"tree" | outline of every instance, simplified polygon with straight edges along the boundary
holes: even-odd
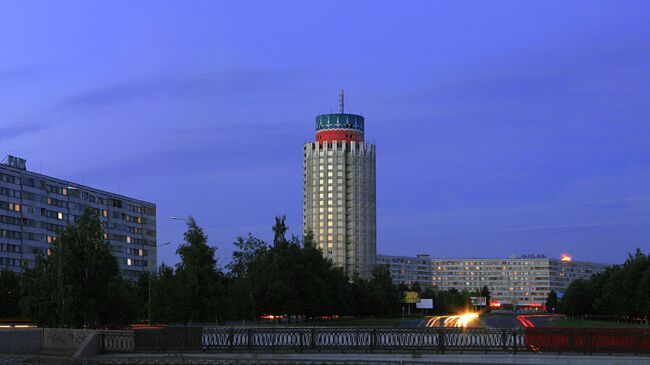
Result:
[[[400,312],[401,304],[401,298],[398,288],[393,284],[389,268],[385,265],[376,265],[372,271],[372,277],[369,283],[370,295],[371,301],[373,304],[370,308],[370,314],[377,316],[391,316],[396,315]]]
[[[236,248],[232,256],[232,261],[228,266],[229,271],[228,280],[228,293],[227,297],[230,302],[228,306],[231,310],[228,314],[234,318],[249,318],[257,321],[263,313],[262,305],[263,301],[262,293],[266,274],[264,270],[263,259],[268,255],[268,245],[264,241],[254,237],[250,233],[247,238],[238,237],[234,244]]]
[[[548,295],[546,301],[546,310],[553,313],[557,310],[558,306],[558,300],[557,293],[553,290],[551,290]]]
[[[159,268],[157,274],[151,278],[151,323],[169,323],[180,320],[182,316],[181,311],[182,310],[179,306],[180,300],[180,292],[173,268],[163,263]]]
[[[486,301],[486,305],[485,309],[489,311],[490,309],[491,294],[487,286],[484,286],[482,289],[481,287],[480,296],[485,297]]]
[[[132,286],[121,278],[117,259],[111,254],[109,244],[105,242],[100,220],[92,209],[86,209],[73,226],[69,225],[53,242],[49,257],[38,257],[34,268],[25,270],[23,282],[23,306],[32,319],[40,325],[80,328],[84,327],[97,328],[130,322],[135,315],[133,305],[134,301]]]
[[[217,269],[215,255],[216,248],[207,246],[208,238],[193,217],[189,217],[187,223],[188,228],[184,235],[184,243],[179,246],[177,252],[181,260],[177,265],[175,274],[178,281],[177,289],[179,294],[178,299],[179,319],[185,322],[207,322],[218,321],[218,313],[223,304],[220,300],[220,293],[222,278],[222,273]]]
[[[589,280],[579,279],[572,282],[567,289],[560,303],[560,308],[563,313],[573,316],[593,313],[593,308],[592,304],[595,297]]]
[[[14,272],[7,269],[0,270],[0,318],[4,318],[6,319],[19,317],[20,312],[19,304],[20,298],[20,283],[18,275]]]

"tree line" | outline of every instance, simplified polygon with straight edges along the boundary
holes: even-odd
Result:
[[[389,269],[383,265],[374,267],[371,278],[347,277],[341,268],[323,256],[310,232],[301,238],[295,236],[287,237],[287,228],[284,217],[277,217],[273,227],[274,239],[270,244],[251,235],[237,238],[231,262],[223,269],[218,265],[215,247],[208,246],[208,237],[193,218],[189,217],[183,242],[176,251],[180,261],[175,266],[161,265],[155,273],[144,273],[135,281],[126,280],[121,276],[117,259],[112,255],[109,244],[105,241],[100,219],[92,210],[86,210],[76,222],[65,229],[52,243],[47,255],[37,257],[34,266],[19,274],[6,270],[0,272],[0,318],[26,318],[42,326],[88,328],[117,327],[135,322],[168,323],[222,323],[228,320],[258,321],[262,315],[284,315],[293,320],[312,321],[335,315],[388,317],[401,315],[401,290],[421,290],[417,285],[413,288],[393,284]],[[467,306],[469,293],[453,291],[438,293],[429,289],[422,295],[436,299],[439,311],[450,311]]]
[[[629,254],[627,260],[621,265],[615,265],[600,273],[594,275],[588,280],[583,279],[575,280],[570,284],[559,302],[559,311],[572,316],[584,315],[605,316],[613,316],[631,318],[650,318],[650,256],[643,253],[638,248],[634,254]]]

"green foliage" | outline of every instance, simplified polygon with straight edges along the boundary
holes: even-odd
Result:
[[[0,318],[9,319],[18,317],[20,313],[19,303],[20,299],[20,283],[18,275],[14,272],[7,269],[0,270]]]
[[[564,294],[559,306],[562,312],[571,315],[597,314],[602,315],[611,315],[635,317],[650,316],[650,256],[643,254],[638,248],[635,253],[630,255],[623,265],[614,266],[601,273],[594,275],[590,280],[577,280],[571,283]]]
[[[546,307],[547,311],[552,312],[553,312],[557,311],[558,307],[558,300],[557,293],[553,290],[551,290],[548,295],[546,301]]]
[[[178,319],[184,322],[217,322],[220,309],[223,305],[220,299],[221,285],[221,273],[216,267],[217,262],[214,256],[216,248],[207,246],[207,236],[191,216],[187,222],[188,228],[184,235],[184,243],[179,246],[177,253],[181,259],[176,268],[175,278],[178,282],[176,286],[178,303],[177,308]]]
[[[86,209],[75,225],[68,226],[51,245],[51,254],[47,257],[38,257],[34,268],[28,269],[23,274],[23,291],[22,306],[27,314],[40,325],[80,328],[84,327],[97,328],[130,322],[135,314],[133,291],[132,285],[121,279],[117,260],[111,253],[108,245],[103,239],[103,233],[99,219],[92,210]]]
[[[388,317],[400,315],[402,304],[398,287],[393,284],[387,267],[375,266],[370,280],[360,279],[357,274],[351,279],[344,274],[343,269],[325,257],[309,232],[301,239],[294,236],[287,239],[285,217],[276,217],[273,228],[274,238],[272,245],[250,235],[236,239],[232,260],[225,275],[220,269],[215,258],[216,248],[208,246],[208,238],[193,218],[189,218],[183,242],[176,251],[181,261],[174,267],[161,265],[156,273],[141,275],[135,284],[121,279],[117,262],[104,241],[100,221],[91,210],[87,210],[74,226],[68,227],[54,242],[49,256],[37,258],[35,267],[25,271],[19,281],[22,308],[38,325],[58,327],[83,327],[98,328],[116,326],[150,318],[152,323],[218,323],[227,320],[249,319],[258,320],[263,314],[280,314],[307,322],[333,315],[346,315]],[[17,292],[16,282],[11,279],[13,274],[0,273],[0,289],[4,293]],[[455,296],[441,296],[449,308],[465,303],[466,293],[456,293]],[[14,314],[17,296],[3,294],[3,309]],[[421,291],[416,285],[412,290]]]
[[[484,286],[480,291],[480,296],[485,297],[486,299],[486,307],[489,308],[491,299],[491,294],[487,286]]]

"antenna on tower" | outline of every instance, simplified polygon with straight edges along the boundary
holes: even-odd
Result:
[[[340,103],[340,113],[343,114],[344,112],[344,91],[342,88],[339,95]]]

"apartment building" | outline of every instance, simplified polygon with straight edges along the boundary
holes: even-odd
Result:
[[[540,307],[544,305],[549,292],[553,290],[561,295],[572,281],[579,279],[587,279],[596,273],[604,271],[609,265],[597,263],[574,261],[568,256],[564,255],[559,259],[551,259],[541,255],[526,255],[517,257],[501,258],[464,258],[460,259],[444,258],[432,258],[428,260],[430,267],[430,285],[439,290],[448,290],[453,288],[458,290],[479,291],[484,285],[489,288],[494,306],[509,305],[533,307]],[[422,284],[422,277],[428,272],[423,267],[421,257],[387,256],[380,255],[377,262],[390,265],[394,283],[408,283],[416,280]]]
[[[12,156],[7,156],[0,165],[0,270],[5,268],[18,272],[33,265],[38,254],[47,255],[47,250],[56,237],[66,226],[75,222],[86,208],[94,209],[99,216],[105,233],[105,239],[110,245],[112,253],[117,257],[123,277],[135,278],[143,272],[156,270],[156,208],[155,204],[44,175],[28,171],[25,160]]]
[[[404,284],[409,286],[418,283],[421,288],[432,287],[432,269],[430,256],[426,254],[420,254],[415,257],[399,256],[377,255],[377,265],[383,265],[387,266],[391,274],[392,279],[395,284]]]
[[[357,272],[362,278],[369,278],[376,260],[376,195],[375,146],[364,142],[364,116],[344,113],[341,99],[341,112],[336,114],[324,114],[316,117],[316,142],[305,143],[303,149],[304,165],[303,232],[312,231],[315,239],[325,256],[344,269],[345,273],[350,276]]]

